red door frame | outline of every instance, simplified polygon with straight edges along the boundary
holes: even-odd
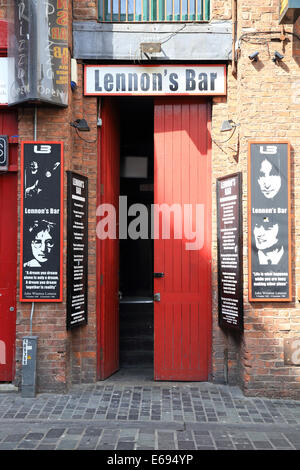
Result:
[[[206,335],[204,357],[201,363],[205,362],[205,366],[198,375],[190,372],[172,375],[170,371],[165,374],[158,374],[155,378],[158,380],[207,380],[211,372],[212,325],[211,318],[211,306],[212,302],[211,289],[211,204],[212,200],[211,189],[211,106],[209,101],[203,99],[199,101],[206,104],[206,153],[208,178],[206,178],[206,187],[207,193],[206,206],[206,211],[208,223],[205,228],[206,246],[206,252],[208,260],[207,268],[208,272],[207,279],[206,304],[205,335]],[[104,299],[107,294],[102,277],[104,270],[105,244],[97,238],[97,332],[98,350],[97,375],[98,379],[103,379],[113,373],[118,367],[116,357],[113,366],[106,364],[105,350],[103,350],[105,339],[105,325],[103,322],[103,312],[105,308],[105,304]],[[103,202],[108,202],[102,193],[104,180],[107,176],[102,172],[105,172],[105,164],[107,164],[107,160],[105,152],[108,152],[104,137],[107,115],[107,109],[105,106],[112,106],[112,99],[106,99],[101,102],[104,104],[102,111],[102,117],[103,127],[101,128],[98,141],[98,173],[97,196],[97,206]],[[181,101],[189,102],[193,104],[197,102],[197,98],[181,98]],[[155,292],[160,290],[161,279],[155,279]],[[158,349],[155,353],[156,361],[162,360]],[[169,104],[177,101],[176,98],[168,98]],[[111,139],[113,132],[113,121],[111,121]],[[156,265],[155,271],[161,272],[161,268]],[[117,341],[119,341],[119,336],[117,333]],[[194,350],[191,354],[195,354]]]
[[[2,354],[3,358],[3,350],[5,347],[5,364],[1,363],[0,357],[0,381],[13,381],[15,373],[15,351],[16,329],[16,301],[17,279],[17,242],[18,220],[18,200],[17,196],[18,186],[18,148],[11,137],[9,139],[9,168],[7,173],[0,175],[0,212],[0,292],[1,296],[0,305],[1,312],[0,325],[0,335]],[[17,112],[3,107],[0,111],[0,134],[9,136],[16,135],[18,126],[17,121]]]
[[[0,323],[0,381],[10,382],[14,380],[15,372],[16,312],[17,268],[17,244],[18,222],[18,199],[17,195],[18,187],[18,140],[16,136],[18,132],[18,118],[16,109],[10,109],[5,105],[0,105],[0,135],[8,135],[9,139],[9,167],[7,173],[0,175],[0,192],[1,196],[0,205],[1,212],[0,217],[0,292],[1,296],[0,305],[1,314]],[[0,57],[7,57],[7,22],[4,20],[0,20]]]
[[[97,378],[103,380],[118,370],[119,366],[119,299],[118,295],[119,287],[119,239],[114,240],[108,239],[100,240],[97,235],[96,244],[96,278],[97,286],[96,290],[97,314]],[[120,158],[119,131],[119,114],[116,99],[112,98],[104,98],[101,102],[102,127],[98,131],[97,193],[97,207],[103,203],[113,204],[116,210],[116,220],[118,221],[119,188],[120,182],[119,166]]]
[[[0,381],[10,382],[14,379],[15,371],[15,351],[16,329],[16,298],[17,276],[17,227],[18,215],[17,210],[18,206],[17,201],[17,194],[18,182],[17,173],[10,171],[0,177],[0,247],[0,337]],[[0,111],[0,120],[6,120],[7,113]]]

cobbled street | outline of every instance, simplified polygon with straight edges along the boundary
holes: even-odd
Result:
[[[93,384],[73,386],[68,394],[41,393],[34,398],[23,398],[20,392],[12,392],[0,393],[0,450],[157,450],[300,450],[300,401],[244,397],[239,388],[230,386],[207,383],[187,383],[153,382],[149,376],[138,376],[132,372],[122,370],[107,380]]]

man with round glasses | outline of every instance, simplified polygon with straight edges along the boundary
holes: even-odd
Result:
[[[33,225],[29,229],[31,236],[31,249],[33,258],[27,262],[24,263],[24,267],[40,267],[47,263],[49,259],[52,250],[54,246],[53,237],[53,230],[54,224],[51,222],[42,220],[40,221],[35,221]]]

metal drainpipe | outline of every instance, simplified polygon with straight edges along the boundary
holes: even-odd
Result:
[[[37,139],[37,106],[35,106],[34,117],[34,141],[38,140]],[[32,302],[31,312],[30,321],[30,336],[32,336],[32,327],[33,319],[35,304],[36,303]]]
[[[235,75],[237,70],[236,65],[236,60],[235,56],[236,52],[235,46],[236,40],[237,17],[237,0],[232,0],[232,74]]]
[[[37,139],[37,106],[35,106],[34,119],[34,141],[38,140]]]

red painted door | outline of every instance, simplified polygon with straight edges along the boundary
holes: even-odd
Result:
[[[7,173],[0,174],[0,381],[11,381],[14,379],[15,367],[15,347],[16,325],[16,283],[17,261],[17,174],[15,171],[17,167],[17,145],[10,144],[9,149],[9,156],[11,164]],[[15,111],[0,111],[0,135],[17,135],[17,120]]]
[[[116,236],[116,239],[110,238],[102,239],[97,241],[98,257],[98,304],[100,308],[99,315],[98,330],[99,360],[98,375],[100,379],[105,379],[119,369],[119,300],[118,296],[119,286],[119,241]],[[102,114],[102,127],[100,133],[100,144],[99,155],[100,159],[99,168],[98,206],[104,204],[109,204],[116,209],[116,221],[118,221],[118,214],[120,175],[119,165],[120,159],[119,114],[117,103],[114,99],[106,98],[102,100],[101,110]],[[104,217],[107,213],[103,213]]]
[[[170,238],[163,238],[161,229],[159,238],[154,240],[154,272],[164,273],[164,277],[154,278],[154,293],[160,293],[160,301],[154,301],[154,376],[156,380],[188,380],[207,381],[210,367],[211,331],[211,207],[210,118],[210,108],[208,102],[202,99],[191,98],[165,99],[155,100],[154,125],[154,204],[176,205],[176,217],[170,217],[171,225]],[[159,221],[162,228],[163,220],[167,225],[168,217],[165,211]],[[197,238],[192,239],[193,232],[197,232]],[[180,230],[183,235],[180,240]]]

